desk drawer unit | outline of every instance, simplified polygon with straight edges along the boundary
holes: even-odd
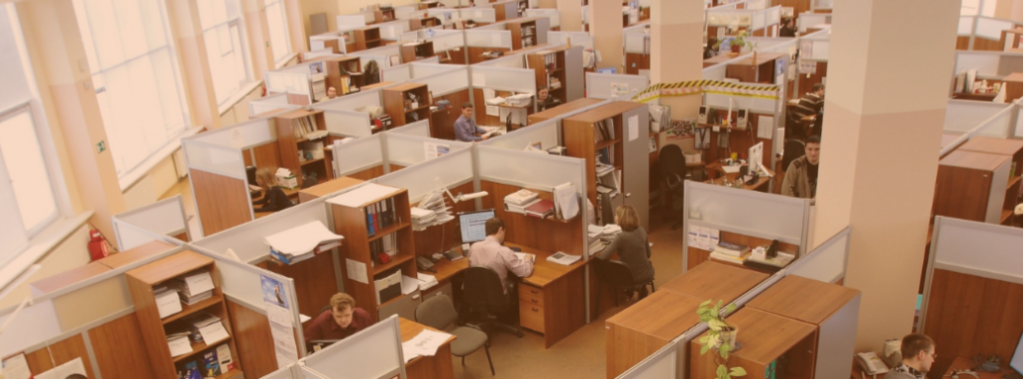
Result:
[[[520,283],[519,290],[520,306],[519,304],[520,320],[521,326],[527,329],[535,331],[543,334],[545,331],[545,312],[543,299],[544,294],[542,289]]]
[[[408,295],[403,295],[395,299],[380,305],[378,309],[378,320],[383,320],[393,315],[397,315],[400,317],[410,320],[415,320],[415,311],[422,301],[421,293],[418,290]]]

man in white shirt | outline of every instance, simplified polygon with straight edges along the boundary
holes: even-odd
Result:
[[[485,230],[487,237],[482,241],[473,244],[469,251],[469,262],[471,266],[486,266],[496,271],[507,295],[512,283],[507,281],[507,274],[510,270],[517,277],[529,277],[532,273],[536,257],[532,254],[525,254],[525,261],[516,256],[513,250],[502,245],[505,238],[505,227],[503,221],[498,218],[491,218],[485,224]]]

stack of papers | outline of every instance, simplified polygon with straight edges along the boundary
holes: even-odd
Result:
[[[214,286],[209,272],[200,272],[169,280],[166,284],[166,286],[177,291],[180,300],[187,305],[193,305],[197,303],[210,298],[213,292]]]
[[[618,235],[623,230],[617,225],[613,224],[609,224],[604,227],[602,236],[607,239],[611,239]]]
[[[331,233],[321,221],[313,221],[285,231],[265,237],[264,241],[270,248],[270,253],[273,259],[288,265],[294,264],[311,258],[317,254],[340,246],[343,236]]]
[[[447,204],[443,194],[445,194],[443,190],[438,190],[428,194],[419,204],[417,208],[428,211],[434,215],[433,218],[429,224],[424,223],[422,226],[424,228],[432,226],[444,224],[454,219],[454,217],[451,213],[451,209]]]
[[[421,356],[434,356],[441,345],[443,345],[452,335],[448,333],[425,329],[422,332],[412,339],[402,344],[403,356],[406,363],[415,358]]]
[[[410,212],[412,221],[412,226],[414,231],[422,231],[431,226],[433,226],[436,219],[436,215],[433,211],[417,207],[412,207]]]
[[[430,275],[422,273],[418,273],[417,278],[419,282],[419,286],[420,290],[426,290],[438,284],[438,282],[435,276]]]
[[[176,357],[188,354],[192,352],[192,347],[188,337],[189,333],[185,332],[168,334],[167,338],[170,351],[172,357]]]
[[[581,260],[583,256],[577,255],[571,255],[561,252],[556,252],[556,253],[548,257],[547,261],[554,263],[568,266],[572,264]]]
[[[197,342],[201,341],[206,343],[208,346],[224,340],[228,338],[228,334],[224,327],[220,318],[209,314],[206,314],[194,320],[193,319],[190,339]]]
[[[178,293],[172,289],[166,287],[162,287],[154,290],[154,294],[160,318],[166,318],[182,311],[181,302]]]
[[[614,170],[614,166],[609,165],[601,162],[597,162],[595,165],[596,171],[597,176],[600,177],[606,175],[610,173]]]

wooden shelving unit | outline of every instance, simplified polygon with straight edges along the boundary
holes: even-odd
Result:
[[[186,250],[169,257],[127,272],[125,277],[134,303],[140,329],[147,346],[147,352],[154,375],[158,378],[177,378],[179,368],[183,367],[183,363],[193,360],[200,364],[200,371],[202,371],[203,354],[223,344],[228,344],[236,368],[215,377],[219,379],[228,379],[242,376],[240,360],[231,328],[230,319],[214,261],[197,253]],[[182,305],[182,311],[165,318],[160,317],[154,294],[154,289],[161,287],[163,283],[186,274],[208,270],[213,280],[214,288],[212,297],[193,305]],[[229,336],[221,341],[210,344],[203,342],[192,342],[192,353],[172,358],[167,341],[167,334],[188,330],[189,317],[195,316],[201,312],[208,313],[219,318]]]
[[[355,50],[357,51],[375,48],[383,45],[383,40],[381,39],[380,32],[378,27],[368,27],[354,30],[355,42]]]
[[[728,367],[742,366],[747,371],[747,379],[807,379],[814,378],[816,331],[816,326],[810,324],[748,308],[745,308],[728,317],[726,321],[739,327],[737,342],[742,348],[729,354]],[[690,369],[689,378],[715,378],[718,366],[715,354],[710,352],[702,356],[699,339],[693,339],[690,344]]]
[[[408,63],[432,57],[435,55],[434,50],[433,43],[429,41],[424,41],[413,44],[403,44],[401,47],[401,61],[404,63]]]
[[[390,87],[382,90],[384,103],[385,112],[392,118],[392,128],[399,127],[414,122],[422,120],[426,120],[430,118],[430,107],[432,102],[426,85],[417,83],[405,83]],[[409,95],[415,96],[417,102],[414,108]]]
[[[1000,217],[1000,224],[1007,225],[1012,225],[1013,218],[1012,213],[1015,206],[1020,203],[1022,165],[1022,158],[1024,158],[1024,145],[1020,140],[1012,139],[1003,139],[987,137],[974,137],[959,147],[957,151],[988,153],[1001,155],[1010,156],[1012,161],[1010,177],[1007,183],[1005,197]]]
[[[359,57],[351,56],[344,56],[342,57],[321,57],[314,60],[325,61],[325,66],[327,85],[335,87],[338,91],[339,95],[350,93],[350,85],[360,89],[364,84],[361,62]]]
[[[567,75],[568,69],[566,65],[566,58],[565,53],[567,49],[563,47],[558,49],[545,51],[527,55],[528,66],[535,71],[536,82],[538,88],[549,87],[549,96],[559,100],[562,105],[568,102],[567,93]]]
[[[538,45],[538,37],[537,18],[527,18],[525,19],[510,21],[507,24],[507,30],[511,31],[512,39],[512,49],[513,51]]]
[[[330,145],[329,138],[325,137],[313,140],[297,135],[296,130],[301,130],[311,119],[314,123],[315,130],[326,130],[323,111],[315,111],[298,110],[274,117],[278,139],[281,166],[289,169],[298,178],[301,186],[301,180],[300,176],[304,177],[315,172],[319,183],[324,182],[333,178],[333,172],[327,149]],[[299,153],[300,149],[304,152],[312,149],[318,143],[322,144],[323,152],[321,157],[308,160],[304,157],[300,159]]]
[[[377,320],[382,319],[393,313],[389,311],[410,302],[419,302],[419,298],[403,295],[378,305],[374,280],[379,279],[397,269],[405,276],[416,278],[415,254],[408,193],[404,188],[396,191],[379,197],[355,207],[348,207],[335,204],[331,204],[336,232],[346,238],[341,250],[344,266],[348,265],[349,260],[360,263],[367,271],[368,284],[353,279],[345,275],[345,291],[356,299],[357,306],[366,310]],[[377,231],[370,237],[365,208],[390,199],[394,206],[395,224]],[[391,234],[396,236],[396,253],[387,264],[377,264],[371,254],[371,245]]]
[[[940,160],[933,206],[933,214],[994,224],[1008,224],[1012,221],[1013,211],[1020,192],[1020,173],[1011,173],[1013,156],[972,151],[958,149]]]

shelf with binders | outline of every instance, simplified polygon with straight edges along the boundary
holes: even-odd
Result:
[[[537,33],[538,29],[535,17],[528,19],[515,20],[507,22],[507,30],[511,31],[512,37],[512,50],[518,50],[538,45]]]
[[[562,104],[567,102],[566,82],[567,78],[566,60],[565,53],[568,50],[564,48],[565,47],[527,55],[528,67],[534,70],[538,89],[541,88],[549,88],[549,96],[556,99]]]
[[[323,182],[331,179],[333,175],[328,157],[331,142],[326,130],[326,126],[323,111],[296,110],[277,116],[273,119],[278,138],[278,148],[280,156],[281,167],[289,169],[295,176],[310,177],[315,174],[318,182]]]
[[[712,253],[716,250],[713,246],[709,249],[705,249],[688,245],[687,248],[687,268],[694,268],[704,262],[709,260],[728,265],[757,271],[770,274],[775,272],[756,267],[748,267],[738,260],[733,260],[727,261],[713,258]],[[714,237],[708,236],[711,242],[721,242],[753,248],[770,246],[772,242],[771,239],[756,237],[728,231],[718,231],[718,236]],[[780,242],[778,248],[778,252],[795,255],[799,254],[799,246],[794,244]],[[690,233],[686,231],[683,233]],[[710,229],[707,230],[714,232]]]
[[[365,82],[360,58],[352,56],[332,57],[322,57],[315,59],[326,62],[325,66],[327,86],[336,88],[340,95],[348,94],[362,88]]]

